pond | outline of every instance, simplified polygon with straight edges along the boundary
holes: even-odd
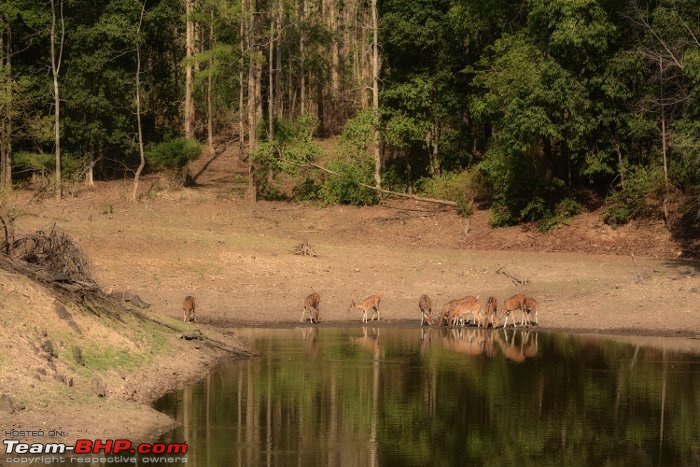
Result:
[[[163,437],[163,441],[189,442],[188,466],[437,466],[470,465],[665,466],[700,465],[700,355],[653,349],[584,335],[565,335],[507,330],[387,328],[328,328],[306,327],[291,329],[247,329],[239,331],[263,356],[258,359],[233,361],[211,373],[207,378],[159,401],[155,407],[176,418],[183,425]]]

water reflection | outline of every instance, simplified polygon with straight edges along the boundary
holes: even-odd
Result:
[[[183,422],[180,428],[164,438],[168,441],[186,441],[190,444],[189,465],[203,466],[308,465],[343,466],[458,465],[700,465],[700,356],[650,349],[593,338],[541,334],[521,330],[447,329],[395,329],[383,328],[337,329],[306,327],[294,329],[251,329],[244,332],[254,346],[265,354],[261,359],[233,362],[210,375],[207,379],[161,401],[158,407]]]

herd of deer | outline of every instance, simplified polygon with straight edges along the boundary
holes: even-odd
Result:
[[[450,327],[472,325],[479,327],[499,327],[502,320],[505,328],[510,317],[514,325],[538,325],[538,302],[533,298],[520,293],[504,301],[499,314],[496,297],[489,296],[483,307],[478,297],[470,296],[460,299],[449,301],[443,305],[438,324]],[[379,305],[384,295],[372,295],[358,303],[352,301],[347,311],[355,309],[363,311],[362,322],[368,322],[368,312],[373,312],[369,320],[380,320]],[[306,319],[313,323],[319,323],[319,311],[320,295],[315,292],[305,298],[300,322]],[[419,300],[419,306],[421,313],[421,325],[434,325],[432,310],[432,301],[428,295],[422,295]],[[516,311],[520,312],[520,320],[517,320]]]

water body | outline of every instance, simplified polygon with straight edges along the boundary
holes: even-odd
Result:
[[[183,426],[164,436],[163,441],[189,442],[188,466],[464,466],[468,465],[665,466],[700,466],[700,355],[648,348],[594,337],[508,331],[365,328],[340,329],[307,327],[292,329],[250,329],[240,331],[263,356],[258,359],[231,362],[211,373],[206,379],[160,400],[155,407],[180,420]]]

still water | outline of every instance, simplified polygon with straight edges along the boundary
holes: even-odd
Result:
[[[181,427],[163,437],[163,441],[189,442],[188,466],[460,466],[465,465],[700,466],[700,355],[652,349],[593,337],[496,330],[476,330],[357,328],[337,329],[308,327],[292,329],[250,329],[240,331],[263,356],[258,359],[230,362],[199,382],[160,400],[155,406],[183,423]]]

